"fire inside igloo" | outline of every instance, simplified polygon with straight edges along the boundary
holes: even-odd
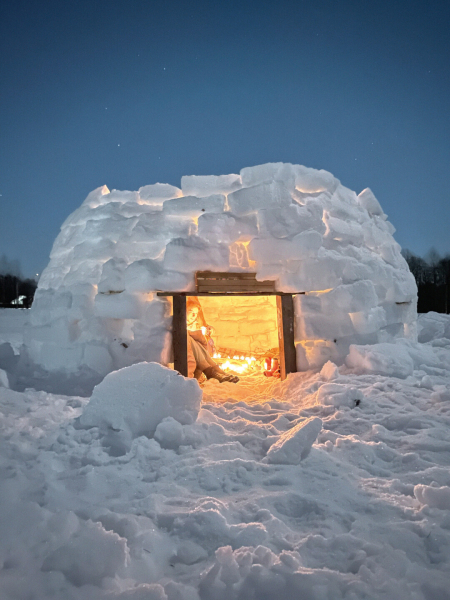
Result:
[[[197,297],[206,320],[214,329],[215,354],[249,365],[254,358],[279,352],[284,308],[292,302],[292,347],[295,361],[286,371],[319,368],[329,360],[342,365],[351,344],[367,344],[416,337],[416,284],[393,236],[394,230],[370,188],[357,195],[328,172],[291,164],[273,163],[242,169],[239,175],[181,177],[181,189],[167,184],[146,185],[137,192],[110,190],[105,186],[92,191],[80,207],[64,222],[51,252],[49,264],[42,274],[30,315],[23,352],[27,360],[47,371],[60,371],[72,375],[89,372],[99,378],[116,369],[142,361],[155,361],[168,366],[174,362],[175,338],[183,324],[186,297]],[[210,275],[208,290],[200,293],[198,275],[203,272],[221,274],[217,279]]]

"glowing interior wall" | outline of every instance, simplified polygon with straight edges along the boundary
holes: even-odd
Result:
[[[213,338],[217,347],[229,348],[246,352],[252,352],[265,351],[272,348],[278,347],[278,338],[276,300],[276,296],[261,296],[247,297],[243,296],[231,297],[208,297],[199,297],[205,318],[208,324],[214,327],[215,331]]]

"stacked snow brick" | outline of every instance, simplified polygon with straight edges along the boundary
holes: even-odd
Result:
[[[65,221],[51,251],[50,262],[41,277],[26,332],[25,349],[28,359],[47,370],[74,373],[87,368],[103,376],[111,371],[141,361],[170,362],[171,332],[170,302],[156,295],[157,291],[194,291],[196,270],[256,272],[258,280],[274,280],[278,291],[300,294],[295,296],[295,329],[298,369],[319,368],[329,360],[340,365],[348,353],[349,345],[387,342],[399,337],[416,338],[416,284],[393,236],[394,228],[369,188],[357,195],[328,172],[279,162],[241,169],[240,175],[182,177],[181,188],[159,183],[142,187],[136,192],[109,190],[106,185],[91,192],[81,206]]]

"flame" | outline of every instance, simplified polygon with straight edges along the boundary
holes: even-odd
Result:
[[[253,365],[258,360],[253,356],[243,356],[235,355],[231,358],[230,356],[224,358],[228,358],[220,365],[223,370],[229,370],[239,374],[242,374],[252,369]],[[217,359],[221,359],[222,355],[219,353],[214,353],[213,358]],[[234,362],[235,361],[242,361],[241,364]]]
[[[249,365],[247,364],[239,365],[231,364],[230,361],[226,361],[226,362],[222,364],[221,368],[224,370],[231,370],[234,372],[241,374],[248,369]]]

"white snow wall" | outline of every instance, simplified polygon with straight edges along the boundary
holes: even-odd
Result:
[[[182,177],[181,188],[159,183],[140,188],[139,192],[109,190],[106,186],[94,190],[62,226],[40,280],[25,337],[25,356],[46,370],[73,374],[89,368],[100,375],[139,361],[170,362],[171,321],[169,301],[156,296],[156,291],[194,291],[194,275],[197,270],[256,272],[259,280],[275,280],[277,291],[307,293],[295,296],[297,362],[299,370],[320,367],[329,359],[341,364],[351,344],[386,342],[396,337],[416,338],[416,283],[393,237],[394,229],[369,188],[357,195],[326,171],[278,162],[242,169],[239,175]]]

